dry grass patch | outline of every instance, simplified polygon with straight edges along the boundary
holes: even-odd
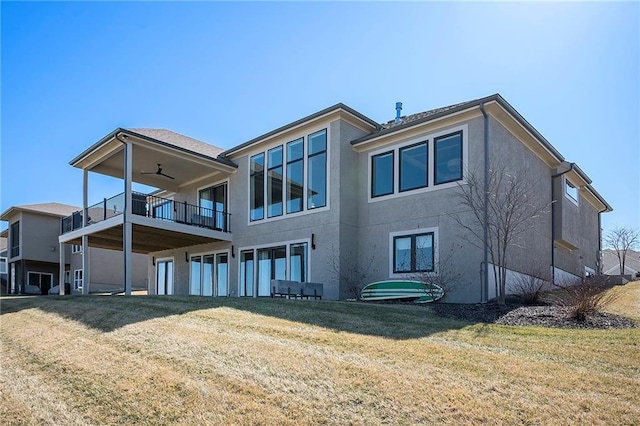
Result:
[[[352,303],[269,300],[217,299],[191,297],[82,297],[3,298],[0,335],[2,346],[1,414],[4,424],[406,424],[554,424],[635,424],[640,416],[640,333],[639,329],[598,331],[511,327],[467,323],[441,318],[422,307]]]
[[[618,296],[615,301],[606,308],[604,309],[608,312],[619,315],[628,317],[640,321],[640,280],[638,281],[633,281],[621,286],[615,286],[608,291],[615,294]]]

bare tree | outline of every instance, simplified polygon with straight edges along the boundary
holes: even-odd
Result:
[[[443,252],[438,250],[437,246],[433,247],[434,252],[439,253],[431,271],[418,271],[405,274],[405,278],[411,280],[420,281],[426,284],[426,294],[434,299],[438,297],[440,292],[433,285],[440,287],[444,292],[445,295],[455,289],[458,285],[462,275],[459,268],[454,267],[454,261],[458,252],[461,247],[460,245],[454,245],[447,251]],[[425,254],[429,259],[417,259],[416,264],[426,265],[431,262],[431,254]]]
[[[465,183],[460,183],[455,197],[465,210],[451,215],[463,231],[462,238],[480,248],[484,249],[486,245],[492,266],[499,304],[505,304],[506,288],[506,279],[510,248],[520,246],[523,234],[532,227],[536,219],[549,211],[550,202],[540,201],[540,197],[536,197],[539,182],[532,182],[531,177],[526,175],[526,170],[514,172],[498,165],[490,165],[486,183],[483,174],[469,172]],[[487,230],[487,242],[484,233],[485,226]]]
[[[626,259],[628,252],[636,248],[640,243],[640,232],[638,229],[634,229],[630,227],[620,226],[616,226],[614,229],[608,232],[605,238],[605,244],[609,247],[614,250],[618,259],[620,268],[620,275],[624,275]]]
[[[523,273],[521,272],[516,275],[513,286],[515,291],[520,297],[523,303],[528,305],[535,304],[539,302],[545,289],[550,288],[550,278],[544,268],[543,268],[536,264],[531,264]]]
[[[377,269],[374,267],[375,263],[375,259],[373,255],[368,259],[366,265],[362,266],[356,257],[352,252],[348,252],[342,255],[338,255],[338,251],[332,248],[332,255],[329,262],[329,266],[336,275],[340,283],[340,287],[346,288],[347,293],[356,300],[360,300],[362,288],[365,286],[370,276],[376,273]],[[341,256],[344,260],[343,267],[341,267]],[[373,251],[375,254],[375,247]]]

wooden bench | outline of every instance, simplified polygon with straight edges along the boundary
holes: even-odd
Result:
[[[323,284],[319,283],[300,282],[284,280],[271,280],[272,291],[271,296],[272,298],[277,297],[291,299],[322,299],[323,293]]]

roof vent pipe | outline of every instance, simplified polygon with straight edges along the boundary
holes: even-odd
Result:
[[[401,119],[402,102],[396,102],[396,115],[395,122],[396,124],[400,123]]]

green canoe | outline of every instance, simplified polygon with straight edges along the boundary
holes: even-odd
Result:
[[[427,303],[435,301],[443,297],[444,292],[441,287],[434,284],[426,284],[420,281],[402,280],[388,280],[371,283],[363,288],[361,294],[361,299],[364,301],[404,300],[412,300],[416,303]]]

